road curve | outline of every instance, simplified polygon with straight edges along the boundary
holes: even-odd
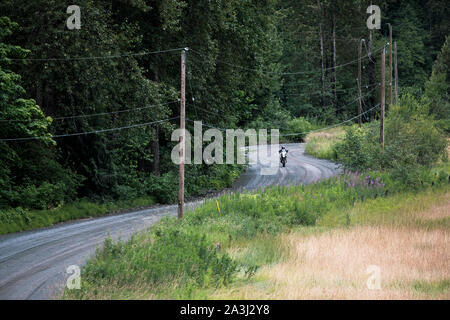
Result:
[[[52,227],[8,235],[0,236],[0,299],[48,299],[57,298],[61,292],[69,275],[66,271],[67,267],[71,265],[81,266],[95,251],[96,247],[102,244],[104,239],[109,235],[114,239],[127,239],[134,233],[148,228],[165,215],[175,215],[177,211],[177,205],[167,205],[133,212],[60,224]],[[271,159],[277,162],[275,171],[268,175],[261,175],[261,169],[269,164],[252,164],[234,185],[234,189],[243,189],[250,190],[270,185],[307,184],[329,177],[338,171],[337,166],[329,161],[315,159],[305,154],[304,149],[304,144],[289,144],[285,146],[289,150],[286,168],[278,167],[278,157]],[[248,153],[249,159],[255,159],[258,153],[256,148],[249,148]],[[189,208],[198,205],[201,201],[186,204]]]
[[[286,144],[284,145],[288,151],[287,162],[286,167],[282,167],[279,160],[278,147],[273,149],[277,151],[273,158],[268,155],[268,146],[265,151],[263,145],[256,148],[249,147],[247,152],[249,160],[256,163],[249,167],[233,185],[235,189],[251,190],[270,185],[291,185],[310,184],[321,179],[325,179],[333,175],[339,171],[338,166],[330,161],[318,159],[310,156],[305,153],[305,143],[299,143],[295,144]],[[276,168],[271,171],[269,167]],[[263,168],[269,169],[263,172]]]

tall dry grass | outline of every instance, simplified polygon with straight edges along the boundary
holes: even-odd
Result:
[[[214,298],[267,299],[450,299],[450,230],[446,228],[424,228],[422,224],[397,224],[359,225],[348,228],[333,229],[328,232],[307,236],[294,232],[283,236],[281,240],[289,249],[289,257],[278,264],[262,268],[256,276],[257,281],[229,289],[220,290],[215,293]],[[409,215],[424,222],[440,219],[448,219],[450,215],[450,195],[448,191],[438,204],[423,210],[414,210],[412,205],[408,204]],[[368,273],[368,267],[374,265],[380,268],[380,290],[368,289],[367,282],[372,273]],[[416,203],[417,208],[421,208],[421,203]]]

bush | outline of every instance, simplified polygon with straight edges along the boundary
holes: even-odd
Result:
[[[379,141],[379,129],[376,123],[368,124],[361,129],[354,126],[348,129],[342,142],[336,144],[335,149],[338,160],[348,168],[358,170],[369,168],[376,169],[395,169],[404,168],[410,170],[415,167],[430,166],[442,158],[445,162],[447,154],[446,148],[447,141],[442,131],[438,129],[436,122],[433,118],[427,115],[428,106],[422,101],[417,101],[410,93],[402,96],[399,106],[392,106],[385,122],[385,149],[382,153]]]
[[[167,203],[173,203],[177,201],[178,193],[178,176],[172,171],[163,175],[159,177],[152,174],[148,177],[150,178],[144,180],[144,186],[148,193],[149,194],[155,197],[158,203],[166,204]]]
[[[363,170],[370,167],[374,168],[379,167],[374,164],[374,155],[372,148],[370,148],[371,142],[366,131],[360,128],[355,125],[346,129],[346,132],[343,141],[337,143],[334,147],[335,154],[338,160],[344,164],[348,168],[355,170]]]
[[[430,166],[447,155],[446,149],[447,143],[445,136],[437,127],[436,121],[431,117],[427,115],[428,105],[423,102],[418,101],[410,95],[404,95],[400,101],[400,105],[392,107],[386,122],[385,137],[386,142],[385,151],[385,166],[388,168],[423,166]]]
[[[52,184],[44,181],[41,185],[37,186],[33,185],[29,185],[23,188],[19,189],[18,196],[16,202],[27,208],[40,209],[49,209],[58,206],[64,202],[65,194],[65,186],[59,183],[57,184]]]
[[[212,246],[206,239],[205,235],[195,231],[180,231],[173,228],[170,228],[159,233],[150,251],[151,266],[148,270],[148,277],[154,281],[160,281],[164,279],[172,279],[177,276],[186,276],[194,279],[197,284],[201,286],[212,282],[215,284],[226,284],[230,282],[232,276],[237,270],[236,266],[226,254],[219,255],[217,249]]]
[[[295,118],[287,122],[287,133],[303,133],[305,134],[301,134],[290,137],[291,141],[296,141],[303,142],[307,132],[311,131],[313,128],[313,126],[306,118],[302,117],[298,117],[300,118]]]
[[[126,243],[121,242],[113,243],[110,237],[105,240],[103,249],[97,251],[96,257],[90,260],[84,271],[84,277],[89,281],[113,281],[122,285],[133,282],[139,279],[149,282],[155,287],[162,286],[168,281],[179,281],[181,286],[194,284],[198,287],[209,285],[216,285],[228,284],[237,270],[237,266],[227,254],[222,254],[206,240],[205,235],[197,231],[178,229],[172,226],[155,228],[153,233],[145,235],[152,237],[144,241],[135,237]]]

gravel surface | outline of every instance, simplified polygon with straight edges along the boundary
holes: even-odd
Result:
[[[96,247],[101,245],[104,239],[109,235],[114,239],[127,239],[134,233],[148,228],[164,216],[177,214],[177,205],[166,205],[143,210],[98,218],[81,220],[57,225],[52,227],[25,232],[0,236],[0,299],[47,299],[58,298],[69,276],[66,272],[67,267],[71,265],[82,266],[88,257],[95,253]],[[304,154],[305,144],[287,144],[285,148],[289,149],[287,165],[284,169],[280,166],[277,154],[274,166],[278,166],[272,175],[262,175],[261,169],[270,165],[252,164],[232,187],[237,190],[251,190],[270,185],[308,184],[320,179],[327,178],[339,171],[337,165],[325,160],[320,160]],[[255,159],[258,153],[256,148],[249,147],[248,152],[249,159]],[[201,204],[201,200],[185,204],[190,207]],[[260,159],[269,161],[268,157],[264,156]]]

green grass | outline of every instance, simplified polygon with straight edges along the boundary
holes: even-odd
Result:
[[[343,138],[345,134],[344,127],[337,127],[328,130],[309,134],[305,140],[307,143],[305,150],[308,154],[318,158],[325,159],[334,160],[336,157],[333,147],[335,143]]]
[[[418,227],[422,227],[426,229],[441,228],[449,228],[450,226],[448,217],[440,219],[425,220],[413,215],[417,211],[429,209],[433,205],[437,205],[445,200],[445,196],[449,189],[448,185],[436,188],[430,188],[420,192],[402,192],[386,197],[381,197],[374,199],[368,199],[364,201],[356,202],[354,207],[342,208],[330,211],[321,217],[316,225],[329,228],[358,225],[378,225],[382,224],[395,225],[406,225]]]
[[[432,281],[426,281],[420,280],[416,281],[411,284],[412,288],[418,292],[419,293],[425,293],[433,296],[437,296],[441,294],[446,292],[450,292],[450,279],[446,279],[448,280]]]
[[[99,249],[95,257],[91,258],[82,272],[82,290],[65,291],[64,299],[109,299],[113,298],[192,299],[205,299],[219,288],[226,287],[234,283],[248,283],[261,267],[283,261],[290,248],[277,238],[293,229],[305,234],[319,232],[332,228],[358,223],[365,217],[372,217],[372,210],[378,208],[373,214],[374,221],[388,212],[401,209],[401,204],[409,201],[419,192],[446,192],[449,188],[449,166],[443,166],[429,171],[429,179],[414,192],[409,191],[387,173],[370,172],[363,175],[350,173],[308,186],[272,187],[249,193],[228,193],[216,199],[207,200],[203,206],[186,213],[185,219],[164,218],[147,232],[136,235],[128,242],[115,244],[107,239],[104,249]],[[436,176],[435,169],[443,173]]]
[[[0,234],[4,234],[30,230],[43,227],[47,227],[55,224],[72,220],[89,218],[102,216],[109,214],[117,213],[132,208],[148,207],[156,203],[153,197],[143,197],[130,200],[125,200],[102,203],[97,203],[87,200],[80,200],[74,203],[66,204],[56,208],[47,210],[26,210],[21,208],[9,209],[0,211]]]

